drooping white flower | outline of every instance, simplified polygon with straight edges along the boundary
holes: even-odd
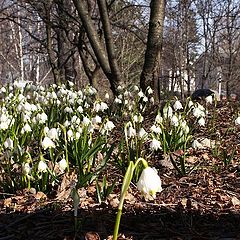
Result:
[[[212,104],[213,100],[213,99],[212,95],[210,95],[205,98],[206,103]]]
[[[38,113],[36,116],[36,120],[41,124],[45,123],[48,119],[48,117],[44,112],[42,113]]]
[[[138,132],[138,137],[141,139],[147,136],[147,133],[144,128],[140,128]]]
[[[140,192],[146,197],[151,196],[154,198],[156,197],[156,193],[162,191],[161,180],[156,170],[150,167],[146,167],[142,172],[138,182],[137,183],[137,187]]]
[[[83,113],[83,109],[82,106],[79,106],[77,109],[77,110],[79,113]]]
[[[102,122],[102,118],[100,116],[96,115],[93,119],[92,117],[92,124],[95,125],[96,125]]]
[[[29,175],[31,172],[31,168],[29,163],[23,163],[22,166],[22,173],[25,175]]]
[[[235,120],[235,125],[240,125],[240,116],[238,116]]]
[[[13,149],[13,140],[11,138],[7,138],[4,143],[4,147],[7,149]]]
[[[38,172],[41,172],[39,173],[43,172],[47,172],[47,164],[42,160],[41,159],[38,165]]]
[[[159,124],[163,122],[163,119],[160,114],[157,114],[155,120],[155,122]]]
[[[205,124],[205,120],[202,116],[198,121],[198,123],[200,126],[204,126]]]
[[[72,140],[73,139],[73,135],[74,135],[72,130],[70,128],[67,132],[67,136],[69,140]]]
[[[21,131],[21,134],[24,134],[26,132],[27,133],[32,131],[32,130],[29,124],[27,122],[23,127]]]
[[[145,96],[143,92],[141,90],[138,94],[139,97],[142,98]]]
[[[58,163],[59,167],[62,171],[66,171],[65,170],[68,166],[68,164],[66,160],[67,159],[62,158],[64,159],[61,159]]]
[[[105,94],[105,99],[108,100],[109,100],[110,97],[108,93]]]
[[[136,136],[136,130],[131,126],[129,126],[127,130],[127,136],[130,138],[132,138]]]
[[[195,149],[200,149],[204,148],[202,144],[197,140],[194,140],[192,144],[192,147]]]
[[[175,111],[182,109],[183,109],[183,107],[180,101],[178,100],[174,103],[173,107]]]
[[[107,121],[105,124],[104,128],[106,129],[104,130],[111,131],[115,126],[112,121]]]
[[[158,142],[158,140],[154,138],[154,140],[153,138],[150,144],[150,148],[155,151],[158,151],[156,150],[161,149],[161,144],[159,140]]]
[[[176,127],[180,124],[179,123],[178,119],[176,115],[173,115],[171,119],[171,124]]]
[[[84,126],[88,126],[91,122],[89,118],[85,116],[84,115],[82,122]]]
[[[54,141],[58,139],[59,135],[59,129],[53,128],[51,128],[47,133],[47,135],[50,139]]]
[[[153,93],[153,91],[151,87],[148,87],[147,90],[147,94],[149,94],[149,95]]]
[[[49,148],[55,148],[55,144],[50,138],[46,136],[45,138],[44,136],[44,138],[41,144],[42,144],[43,149],[45,150]]]
[[[197,107],[193,109],[193,115],[197,118],[204,117],[205,115],[205,113],[201,108]]]
[[[171,118],[173,115],[173,110],[171,106],[167,106],[169,107],[164,107],[163,110],[163,114],[164,118]]]
[[[101,102],[100,105],[100,110],[103,111],[107,110],[108,109],[108,105],[104,102]]]
[[[150,129],[153,133],[159,134],[163,133],[162,132],[161,128],[156,126],[157,125],[153,125]]]

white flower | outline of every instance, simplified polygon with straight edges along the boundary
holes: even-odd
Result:
[[[142,172],[138,182],[137,183],[137,187],[140,192],[146,197],[150,195],[151,196],[154,198],[156,197],[156,193],[162,191],[161,180],[159,176],[158,175],[156,170],[150,167],[146,167]]]
[[[142,98],[144,97],[144,94],[141,90],[138,94],[139,97]]]
[[[162,132],[161,128],[156,126],[157,125],[153,125],[150,129],[151,131],[157,134],[161,134]]]
[[[31,132],[32,130],[29,124],[27,122],[22,129],[21,132],[21,134],[24,134],[26,132]]]
[[[47,164],[43,161],[41,160],[38,165],[38,172],[46,172],[47,170]]]
[[[59,130],[55,128],[51,128],[47,133],[47,135],[50,139],[54,141],[58,139],[59,134]]]
[[[188,107],[191,108],[194,104],[191,100],[188,102]]]
[[[77,109],[77,110],[79,113],[83,113],[83,109],[82,106],[79,106]]]
[[[200,108],[198,107],[193,109],[193,114],[196,118],[203,117],[205,116],[205,112]]]
[[[105,94],[105,98],[107,101],[110,97],[108,93]]]
[[[200,149],[204,148],[202,144],[197,140],[194,140],[192,144],[192,147],[195,149]]]
[[[29,163],[23,163],[22,167],[22,171],[24,175],[29,175],[31,172],[31,168]]]
[[[112,121],[107,121],[104,126],[104,129],[108,131],[111,131],[115,126]]]
[[[87,117],[83,117],[83,121],[82,122],[84,126],[86,126],[90,124],[91,122],[89,118]]]
[[[117,97],[116,97],[114,101],[116,104],[121,104],[122,102],[122,100]]]
[[[236,118],[235,121],[235,125],[240,125],[240,116]]]
[[[204,126],[205,124],[205,120],[202,116],[198,121],[198,123],[200,126]]]
[[[93,125],[97,125],[97,124],[102,122],[102,120],[100,116],[96,115],[93,119],[92,117],[92,123]]]
[[[13,149],[13,140],[11,138],[7,138],[4,143],[4,147],[7,149]]]
[[[153,91],[151,87],[148,87],[147,90],[147,92],[149,95],[153,93]]]
[[[104,102],[101,102],[100,105],[100,110],[103,111],[107,110],[108,109],[108,105]]]
[[[205,98],[206,103],[212,104],[213,100],[213,99],[212,95],[210,95]]]
[[[173,107],[175,111],[182,109],[183,109],[183,107],[180,101],[178,100],[174,103]]]
[[[171,119],[171,124],[176,127],[177,127],[179,123],[178,124],[178,119],[176,115],[173,115]]]
[[[155,117],[155,122],[158,123],[158,124],[163,122],[163,119],[160,114],[157,114],[156,119]]]
[[[36,120],[41,124],[45,123],[46,122],[48,118],[46,114],[44,112],[42,113],[38,113],[36,117]]]
[[[173,115],[173,110],[171,106],[167,106],[169,107],[164,107],[163,112],[164,119],[165,118],[171,118]]]
[[[140,128],[138,132],[138,137],[141,139],[145,137],[146,135],[147,137],[147,132],[143,129],[145,128]]]
[[[45,136],[42,142],[42,146],[45,151],[47,148],[55,148],[55,144],[54,143],[50,138],[46,136],[46,138]]]
[[[67,136],[69,140],[72,140],[73,138],[73,132],[70,128],[67,132]]]
[[[63,158],[63,159],[58,162],[59,167],[62,171],[66,171],[64,170],[66,169],[68,165],[66,159]]]
[[[158,140],[154,138],[151,142],[150,144],[150,148],[155,151],[158,151],[156,150],[161,149],[161,144],[159,140],[158,142]]]
[[[131,138],[136,136],[136,130],[131,126],[129,126],[127,130],[127,135],[130,139]]]

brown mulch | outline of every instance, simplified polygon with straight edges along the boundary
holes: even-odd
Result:
[[[229,122],[233,120],[229,118],[237,106],[221,106],[217,111],[218,116],[215,130],[224,135],[224,144],[227,149],[233,148],[237,149],[235,156],[228,166],[224,166],[223,160],[213,155],[211,149],[191,150],[185,164],[198,166],[192,173],[186,176],[180,176],[169,166],[162,166],[161,161],[165,160],[162,155],[157,154],[150,164],[157,168],[161,177],[163,190],[154,200],[145,201],[136,190],[136,186],[132,184],[126,197],[120,228],[121,235],[119,239],[147,240],[154,239],[163,240],[170,239],[183,240],[187,239],[192,240],[202,239],[227,240],[240,239],[240,152],[238,131],[225,131],[229,126]],[[53,239],[66,240],[82,239],[89,240],[106,239],[110,240],[113,232],[118,203],[118,199],[121,185],[119,183],[105,203],[99,204],[97,200],[95,186],[90,186],[86,189],[80,189],[80,202],[76,229],[73,216],[72,201],[66,189],[54,196],[34,191],[25,190],[15,195],[0,193],[0,240],[34,240],[40,239],[49,240]],[[206,136],[207,129],[202,128],[197,134],[201,136]]]

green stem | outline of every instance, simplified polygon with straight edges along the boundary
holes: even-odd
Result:
[[[118,212],[116,218],[114,230],[113,236],[113,240],[117,240],[119,228],[121,217],[122,213],[122,209],[118,209]]]

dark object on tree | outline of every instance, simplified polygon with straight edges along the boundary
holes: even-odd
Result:
[[[208,89],[199,89],[195,90],[191,97],[193,101],[194,100],[201,100],[201,99],[209,96],[214,94],[214,92],[212,90]]]

